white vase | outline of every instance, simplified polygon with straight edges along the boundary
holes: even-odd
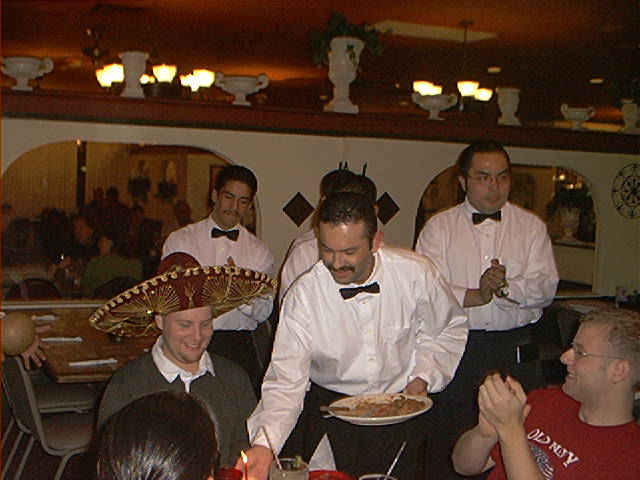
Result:
[[[575,242],[577,230],[580,223],[580,209],[573,207],[560,207],[558,210],[560,223],[564,230],[563,236],[560,240],[567,242]]]
[[[20,57],[5,57],[3,61],[2,72],[16,80],[16,83],[11,90],[31,91],[32,87],[29,86],[28,81],[36,78],[51,72],[54,65],[50,58]]]
[[[139,98],[145,98],[144,92],[140,83],[140,77],[144,72],[146,68],[146,62],[148,58],[148,53],[137,51],[127,51],[119,53],[119,56],[123,63],[125,87],[120,97]]]
[[[447,109],[453,106],[457,103],[457,95],[453,94],[449,95],[439,94],[441,95],[422,95],[417,92],[413,92],[411,100],[425,110],[429,111],[429,120],[443,120],[443,118],[439,116],[439,112]]]
[[[328,54],[329,68],[329,79],[334,84],[333,99],[323,107],[325,111],[356,114],[360,109],[349,100],[349,86],[356,78],[360,55],[364,47],[364,43],[359,39],[352,37],[334,37],[330,43],[330,50]]]
[[[570,122],[572,126],[571,127],[572,130],[587,130],[583,123],[593,117],[597,110],[593,107],[584,108],[574,107],[570,107],[566,103],[561,105],[561,112],[566,121]]]
[[[498,97],[497,102],[502,116],[498,120],[498,124],[503,125],[520,126],[522,122],[514,115],[518,110],[520,89],[516,88],[497,87],[496,90]]]
[[[246,100],[246,95],[255,93],[260,90],[268,86],[269,80],[266,74],[262,73],[258,77],[252,76],[226,76],[221,72],[216,72],[215,77],[215,85],[221,88],[228,93],[232,94],[235,98],[232,104],[234,105],[251,106],[250,102]]]
[[[640,134],[640,107],[632,99],[626,98],[622,98],[622,109],[624,125],[619,131],[620,133],[633,134]]]

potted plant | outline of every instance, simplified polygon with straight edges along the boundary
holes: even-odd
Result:
[[[318,67],[329,64],[328,56],[331,40],[336,37],[353,37],[362,41],[364,45],[374,56],[381,56],[385,48],[380,39],[381,32],[370,25],[366,23],[356,24],[349,24],[344,14],[337,12],[332,12],[330,16],[324,31],[312,31],[310,38],[313,56],[313,61]],[[352,48],[350,51],[350,59],[355,63],[355,53]]]
[[[628,77],[621,80],[615,80],[610,83],[608,89],[616,97],[616,106],[622,110],[624,125],[620,130],[621,133],[640,134],[640,77]]]
[[[365,45],[373,55],[381,55],[384,49],[379,37],[381,33],[371,26],[365,23],[357,25],[349,24],[344,15],[340,13],[332,12],[324,32],[314,31],[311,35],[314,63],[319,66],[323,64],[329,64],[329,79],[334,85],[334,97],[331,102],[324,106],[324,111],[358,114],[359,108],[349,100],[349,84],[355,80],[359,64],[359,57]]]

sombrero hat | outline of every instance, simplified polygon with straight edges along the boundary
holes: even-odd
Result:
[[[136,337],[160,333],[155,324],[155,315],[165,316],[170,313],[205,306],[212,307],[214,318],[234,309],[260,296],[274,294],[278,283],[267,274],[235,266],[200,266],[194,258],[184,253],[179,252],[167,256],[161,263],[158,269],[159,274],[142,282],[112,298],[90,316],[89,322],[96,329],[119,336]]]

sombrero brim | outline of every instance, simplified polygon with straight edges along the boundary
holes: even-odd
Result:
[[[267,274],[235,266],[198,267],[194,267],[172,270],[149,279],[121,293],[108,301],[90,316],[89,322],[96,329],[119,336],[136,337],[159,334],[155,322],[155,315],[164,315],[185,309],[179,299],[176,283],[181,280],[189,279],[196,280],[201,289],[202,305],[211,306],[214,318],[230,311],[258,297],[273,294],[277,287],[277,281]]]

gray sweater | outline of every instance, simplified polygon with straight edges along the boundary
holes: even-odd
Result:
[[[203,401],[211,413],[216,425],[221,457],[221,465],[234,465],[242,449],[247,449],[249,441],[245,422],[256,406],[256,398],[246,373],[240,366],[222,357],[211,355],[215,376],[208,372],[191,383],[189,392]],[[157,368],[150,353],[146,353],[140,357],[131,361],[113,375],[106,388],[99,408],[98,424],[101,428],[111,416],[128,404],[143,396],[167,390],[185,392],[185,386],[179,376],[171,384],[164,378]]]

